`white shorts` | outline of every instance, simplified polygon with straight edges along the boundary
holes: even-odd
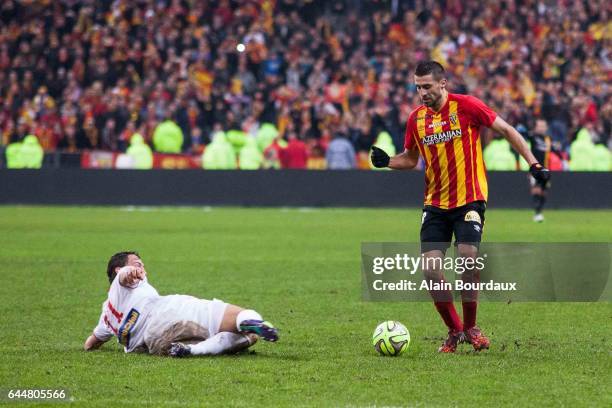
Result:
[[[186,295],[171,295],[163,296],[152,305],[152,309],[148,317],[144,334],[144,341],[149,353],[163,355],[167,353],[171,343],[180,341],[190,343],[202,341],[218,333],[228,303],[217,299],[209,300],[200,299]]]

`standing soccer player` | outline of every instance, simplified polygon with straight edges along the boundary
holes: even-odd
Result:
[[[549,158],[552,147],[551,138],[547,135],[548,128],[545,119],[537,119],[535,125],[534,130],[526,135],[531,144],[531,151],[535,158],[546,167],[548,167]],[[550,187],[550,183],[547,181],[537,180],[530,174],[529,179],[535,214],[534,213],[533,222],[544,222],[544,217],[542,212],[545,204],[547,191]]]
[[[530,166],[530,174],[539,182],[548,182],[549,172],[536,159],[519,133],[479,99],[472,96],[449,93],[446,89],[447,83],[443,66],[434,60],[417,64],[414,78],[417,91],[423,104],[411,113],[407,123],[404,152],[392,157],[379,148],[373,147],[371,159],[374,166],[401,170],[415,168],[420,155],[425,163],[425,183],[424,206],[420,236],[421,248],[425,261],[424,275],[431,283],[439,284],[445,280],[440,266],[454,234],[459,257],[476,258],[484,225],[484,216],[488,192],[487,182],[480,138],[480,127],[488,127],[503,135]],[[489,347],[489,340],[476,325],[477,303],[477,291],[462,291],[463,322],[459,317],[453,303],[452,293],[447,290],[430,290],[435,306],[448,328],[448,336],[438,352],[453,353],[460,342],[467,341],[478,351]],[[479,282],[478,272],[473,269],[463,274],[462,281]]]

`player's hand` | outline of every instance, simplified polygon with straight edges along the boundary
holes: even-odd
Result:
[[[145,273],[144,269],[139,267],[131,266],[130,269],[127,274],[126,281],[128,286],[132,286],[136,284],[140,281],[144,279],[145,275]]]
[[[373,165],[377,168],[381,168],[388,167],[390,161],[390,157],[389,156],[385,151],[375,146],[372,146],[371,160]]]
[[[539,163],[535,163],[530,166],[529,172],[533,176],[535,180],[541,184],[546,184],[550,179],[550,171]]]
[[[142,267],[135,267],[132,273],[132,276],[135,281],[137,281],[144,280],[146,273],[145,269]]]
[[[132,266],[125,266],[119,271],[120,275],[120,284],[124,286],[134,286],[137,282],[141,281],[145,278],[146,274],[144,268]]]

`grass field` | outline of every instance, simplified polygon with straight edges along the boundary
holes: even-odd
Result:
[[[68,388],[75,400],[70,406],[152,405],[197,406],[264,405],[273,406],[463,406],[468,405],[526,406],[612,406],[612,306],[608,303],[485,303],[480,306],[479,324],[492,339],[492,349],[476,355],[465,346],[455,356],[435,353],[446,332],[431,303],[369,303],[360,301],[360,242],[365,241],[417,241],[420,218],[420,210],[151,208],[4,207],[0,207],[0,306],[2,323],[0,333],[0,389],[33,388]],[[82,344],[95,325],[108,287],[104,268],[111,253],[125,249],[138,249],[146,264],[150,281],[161,294],[183,293],[205,298],[216,297],[235,304],[255,308],[282,330],[278,344],[257,343],[252,354],[180,360],[124,353],[113,340],[94,352],[82,352]],[[490,209],[487,213],[486,241],[612,241],[612,211],[547,211],[545,224],[532,224],[530,212]],[[370,341],[373,329],[382,320],[400,320],[411,330],[412,342],[409,351],[397,359],[376,356]]]

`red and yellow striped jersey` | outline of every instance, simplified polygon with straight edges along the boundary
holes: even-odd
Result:
[[[405,137],[405,148],[409,150],[418,148],[425,163],[425,185],[424,204],[444,209],[450,209],[462,206],[474,201],[487,200],[488,190],[485,166],[482,153],[482,147],[479,135],[481,126],[490,127],[496,118],[496,113],[480,100],[472,96],[449,93],[447,101],[440,111],[436,112],[423,105],[414,110],[408,119]]]

